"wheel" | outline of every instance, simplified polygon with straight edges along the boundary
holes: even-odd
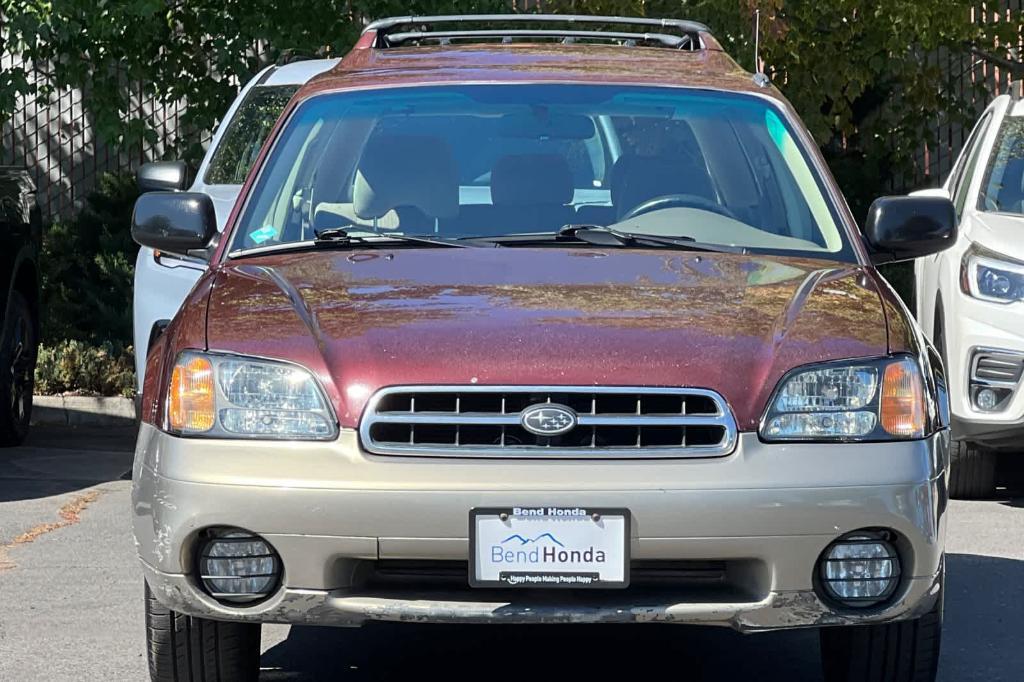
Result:
[[[975,499],[989,497],[995,492],[997,456],[995,452],[968,441],[951,441],[950,446],[950,475],[949,492],[951,497],[958,499]]]
[[[23,442],[28,433],[31,416],[37,348],[36,334],[32,311],[26,299],[18,291],[11,293],[0,339],[0,446],[18,445]]]
[[[819,630],[823,674],[825,682],[933,682],[936,678],[939,659],[943,613],[943,598],[941,594],[932,610],[917,619],[872,625],[829,627]]]
[[[222,622],[184,615],[166,608],[157,601],[146,583],[145,594],[147,646],[150,675],[152,682],[255,682],[259,676],[259,664],[261,627],[259,623]]]
[[[995,491],[996,466],[997,462],[996,453],[971,442],[954,440],[950,443],[950,472],[949,493],[951,497],[958,499],[972,499],[988,497]],[[941,305],[936,308],[934,324],[934,334],[935,344],[945,366],[948,367],[947,353],[944,335],[944,317]]]

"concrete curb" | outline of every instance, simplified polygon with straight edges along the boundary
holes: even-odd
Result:
[[[58,396],[33,396],[32,424],[83,426],[125,426],[134,424],[136,419],[135,401],[131,398],[119,397]]]

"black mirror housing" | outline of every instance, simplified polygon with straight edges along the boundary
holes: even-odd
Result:
[[[207,194],[184,192],[152,192],[141,195],[137,200],[133,211],[131,231],[133,239],[140,245],[174,254],[185,255],[196,255],[189,252],[205,249],[217,233],[216,215],[212,199]]]
[[[190,172],[187,164],[182,161],[160,161],[147,163],[139,167],[136,173],[136,183],[140,192],[163,191],[184,191],[190,185]]]
[[[937,253],[953,245],[957,237],[957,215],[953,204],[947,197],[907,196],[903,197],[881,197],[871,204],[863,231],[874,263],[879,264],[916,259]]]

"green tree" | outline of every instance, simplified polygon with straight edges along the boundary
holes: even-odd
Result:
[[[976,102],[986,101],[984,83],[976,83],[974,92],[961,92],[950,82],[961,74],[946,74],[933,57],[940,52],[964,56],[971,45],[1006,54],[998,45],[1017,45],[1022,15],[1016,10],[998,23],[975,23],[971,10],[981,4],[973,0],[911,0],[806,2],[801,0],[697,0],[690,4],[694,14],[716,28],[724,47],[749,68],[753,68],[753,12],[762,10],[762,55],[775,83],[790,100],[816,138],[857,217],[862,219],[871,200],[890,189],[906,190],[917,175],[914,165],[926,143],[934,148],[934,123],[944,120],[970,125],[979,113]],[[650,12],[669,9],[677,3],[656,1]]]
[[[0,0],[0,15],[5,17],[0,48],[20,58],[25,66],[0,73],[0,111],[9,111],[14,98],[27,92],[44,97],[55,88],[82,87],[97,135],[107,142],[124,145],[156,141],[156,131],[131,103],[133,97],[154,98],[158,102],[188,101],[184,122],[185,138],[165,141],[195,159],[201,152],[197,141],[221,118],[242,85],[259,70],[285,53],[326,56],[343,54],[356,40],[363,24],[359,17],[411,13],[493,11],[502,5],[495,0],[416,0],[410,3],[387,0],[194,0],[179,2],[155,0]],[[33,67],[43,81],[30,84],[24,72]]]

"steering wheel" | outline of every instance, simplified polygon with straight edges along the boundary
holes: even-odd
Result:
[[[695,208],[719,214],[733,219],[737,219],[736,215],[726,207],[700,196],[680,193],[657,196],[647,200],[635,206],[620,218],[620,222],[657,210],[673,207]]]

